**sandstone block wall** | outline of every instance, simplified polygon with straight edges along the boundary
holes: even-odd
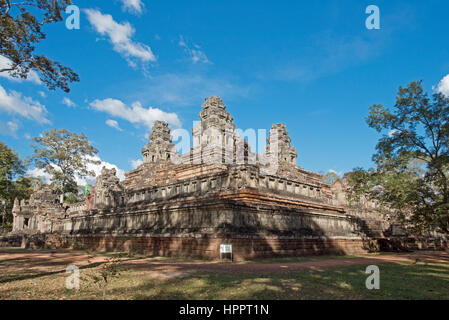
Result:
[[[54,223],[51,227],[53,232],[73,235],[84,234],[143,234],[155,236],[186,236],[227,234],[233,237],[253,237],[270,236],[294,238],[313,237],[357,237],[358,228],[350,216],[314,212],[293,208],[268,205],[253,204],[225,199],[183,204],[170,204],[150,205],[140,208],[125,208],[121,211],[98,213],[91,215],[62,219]]]
[[[131,251],[149,255],[160,256],[189,257],[207,259],[220,259],[219,244],[232,244],[234,260],[243,260],[259,258],[295,256],[322,255],[324,254],[333,255],[345,254],[350,255],[381,251],[407,251],[420,249],[427,250],[444,250],[448,248],[448,242],[440,239],[393,238],[371,239],[349,238],[333,238],[315,237],[299,239],[259,238],[205,237],[175,237],[169,236],[165,237],[125,235],[79,235],[73,236],[67,235],[50,234],[32,236],[26,239],[26,248],[63,248],[104,251]]]

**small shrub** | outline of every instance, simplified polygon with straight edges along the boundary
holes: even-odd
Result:
[[[125,269],[123,265],[123,261],[120,256],[115,256],[117,257],[112,257],[107,259],[105,263],[101,264],[97,269],[89,273],[88,272],[84,278],[84,280],[91,282],[87,285],[93,284],[99,287],[102,291],[103,297],[103,301],[106,297],[106,291],[109,284],[116,278],[118,278]]]

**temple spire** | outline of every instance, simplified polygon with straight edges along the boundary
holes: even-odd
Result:
[[[142,150],[143,160],[144,163],[152,163],[160,161],[170,161],[173,157],[173,153],[175,149],[170,132],[170,129],[167,122],[158,120],[154,124],[152,128],[152,132],[149,137],[150,141]]]
[[[270,130],[270,136],[267,140],[267,145],[265,150],[265,154],[269,157],[274,156],[274,153],[277,153],[279,161],[286,162],[292,165],[296,165],[297,153],[294,146],[290,145],[292,139],[288,136],[288,132],[284,123],[278,124],[273,124]]]

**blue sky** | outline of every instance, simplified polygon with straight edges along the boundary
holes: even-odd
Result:
[[[68,30],[63,22],[46,27],[47,37],[37,49],[51,58],[71,67],[79,74],[81,81],[71,85],[71,92],[49,91],[31,73],[28,81],[13,81],[4,74],[0,79],[0,139],[25,157],[31,154],[29,139],[51,128],[64,128],[77,133],[83,132],[98,149],[100,159],[125,171],[132,170],[134,161],[141,158],[140,150],[145,145],[152,121],[159,119],[168,120],[171,127],[181,127],[190,130],[199,113],[205,97],[217,94],[223,99],[238,128],[270,129],[272,123],[284,122],[298,153],[298,165],[308,170],[345,172],[359,166],[370,167],[378,135],[364,123],[370,105],[377,103],[392,107],[399,86],[421,78],[427,91],[449,90],[449,70],[448,19],[449,1],[340,1],[228,1],[80,0],[73,2],[81,9],[80,30]],[[380,30],[367,30],[365,8],[372,3],[380,8]]]

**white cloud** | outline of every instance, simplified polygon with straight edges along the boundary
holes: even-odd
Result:
[[[76,105],[72,100],[66,97],[65,96],[61,102],[65,105],[69,107],[75,107]]]
[[[193,63],[201,62],[202,63],[211,63],[204,52],[201,49],[199,45],[194,44],[192,49],[184,39],[183,36],[180,36],[179,43],[178,41],[179,46],[183,47],[186,54],[189,56]]]
[[[111,127],[119,131],[123,131],[119,126],[118,122],[114,120],[110,119],[108,119],[107,121],[106,119],[106,124]]]
[[[35,167],[35,168],[27,170],[26,175],[31,177],[40,178],[46,183],[50,183],[51,181],[51,175],[44,171],[46,170],[42,169]]]
[[[143,160],[141,159],[137,159],[135,160],[131,160],[130,162],[132,166],[133,169],[135,169],[143,163]]]
[[[102,160],[99,156],[95,156],[93,157],[88,157],[91,159],[95,161],[99,161],[102,163],[98,164],[89,164],[88,166],[88,170],[90,171],[94,171],[95,173],[95,177],[92,176],[81,179],[82,178],[77,177],[76,180],[79,185],[86,185],[87,183],[91,184],[95,184],[96,178],[97,177],[101,174],[101,170],[104,166],[108,169],[115,168],[117,173],[116,174],[118,178],[122,181],[125,179],[125,171],[121,169],[116,165]]]
[[[398,133],[399,131],[395,129],[393,129],[389,131],[388,134],[389,137],[392,137]]]
[[[45,92],[41,91],[38,92],[39,94],[42,98],[46,98],[47,96]]]
[[[89,105],[96,110],[105,112],[113,116],[121,118],[133,123],[139,123],[143,124],[149,128],[151,128],[155,120],[162,120],[177,127],[180,127],[180,122],[176,113],[168,113],[156,108],[149,107],[148,109],[143,107],[140,102],[135,102],[129,107],[119,100],[108,98],[103,100],[95,100]]]
[[[125,178],[125,171],[119,168],[115,165],[105,161],[101,160],[101,158],[97,156],[92,157],[88,157],[92,160],[102,162],[99,164],[88,164],[88,171],[95,171],[95,176],[91,176],[83,178],[76,176],[75,178],[77,185],[84,185],[88,184],[95,185],[96,177],[101,174],[101,170],[103,166],[109,169],[116,168],[117,176],[122,182]],[[37,177],[42,178],[44,182],[49,183],[51,182],[51,174],[46,173],[44,169],[35,168],[27,170],[26,175],[33,177]]]
[[[21,93],[11,90],[8,94],[4,88],[0,84],[0,111],[2,110],[10,114],[17,114],[24,117],[29,119],[34,120],[40,123],[50,123],[50,121],[45,117],[47,113],[46,107],[37,101],[35,101],[31,98],[22,96]]]
[[[8,79],[9,80],[17,82],[28,81],[37,84],[41,84],[41,81],[38,75],[34,70],[29,70],[28,74],[26,79],[13,77],[11,74],[11,71],[0,72],[0,77],[3,77]],[[0,55],[0,69],[10,68],[12,64],[11,60],[4,56]]]
[[[328,173],[333,173],[341,177],[343,175],[343,171],[338,171],[331,169],[330,170],[329,168]]]
[[[437,90],[441,93],[445,95],[447,97],[449,97],[449,74],[448,74],[439,82]]]
[[[15,121],[9,121],[5,123],[1,121],[0,122],[0,134],[7,135],[11,136],[16,137],[16,134],[19,128],[19,124]]]
[[[131,65],[135,65],[135,63],[130,59],[135,58],[143,62],[148,62],[157,61],[150,47],[144,44],[132,40],[135,30],[129,22],[119,23],[116,22],[110,14],[102,14],[99,10],[91,9],[85,9],[88,19],[97,32],[104,36],[107,36],[112,44],[114,50],[124,56]]]
[[[8,123],[7,121],[7,126],[9,131],[10,131],[12,135],[15,135],[19,127],[17,123],[13,121],[9,121]]]
[[[231,99],[237,97],[247,97],[255,87],[251,87],[245,86],[227,79],[215,78],[198,74],[186,73],[184,74],[168,74],[158,75],[146,80],[145,83],[138,87],[133,98],[137,100],[148,101],[152,104],[162,105],[162,104],[174,106],[197,106],[201,105],[206,97],[213,96],[219,96],[223,99],[225,103]]]
[[[123,4],[123,10],[132,13],[137,14],[141,14],[143,10],[144,6],[142,0],[120,0]]]

